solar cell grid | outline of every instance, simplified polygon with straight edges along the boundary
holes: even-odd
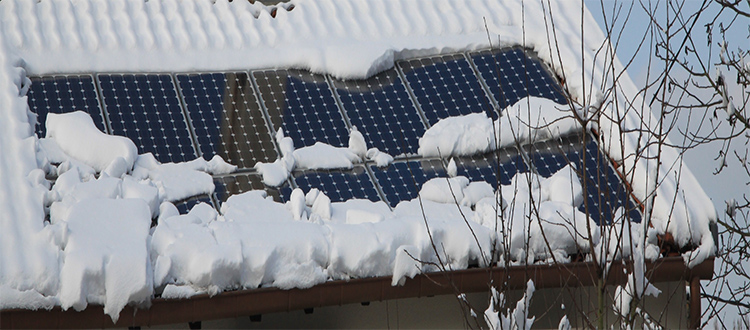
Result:
[[[467,59],[461,54],[454,54],[409,60],[399,62],[399,66],[404,74],[405,78],[415,97],[425,115],[429,125],[433,125],[441,119],[449,117],[484,112],[489,114],[493,119],[497,119],[497,113],[492,110],[492,106]]]
[[[357,127],[363,134],[368,145],[395,156],[403,154],[414,154],[418,147],[418,139],[423,135],[425,128],[421,118],[404,85],[396,70],[391,69],[365,80],[357,81],[334,81],[333,85],[341,101],[346,114],[351,124]]]
[[[97,76],[100,83],[103,100],[113,134],[127,136],[139,147],[139,153],[151,152],[160,162],[180,162],[194,159],[197,155],[192,140],[171,76],[163,74],[110,74]]]
[[[504,50],[486,50],[470,53],[471,58],[501,109],[511,105],[527,96],[537,96],[547,98],[559,103],[566,103],[565,97],[563,96],[557,83],[537,59],[529,57],[522,49],[513,48]]]
[[[261,99],[270,118],[274,132],[282,127],[285,135],[292,138],[297,148],[312,145],[316,142],[322,142],[337,146],[348,146],[349,131],[336,103],[333,93],[330,89],[325,77],[305,71],[293,70],[264,70],[251,73],[259,88]]]
[[[456,158],[457,172],[458,175],[466,176],[471,181],[484,181],[490,184],[496,189],[499,183],[503,185],[507,185],[511,183],[511,179],[518,173],[529,172],[528,167],[515,148],[509,148],[503,150],[473,157]]]
[[[189,118],[193,126],[200,152],[207,159],[216,154],[221,156],[230,163],[242,168],[252,168],[257,161],[270,162],[278,157],[263,114],[261,110],[250,79],[245,71],[228,73],[180,74],[176,76]]]
[[[320,141],[336,146],[348,145],[347,119],[363,133],[368,144],[395,156],[414,153],[427,123],[433,124],[442,118],[483,111],[490,103],[472,67],[473,63],[500,105],[509,105],[528,95],[545,97],[564,103],[559,87],[537,59],[528,57],[524,51],[516,49],[473,52],[469,61],[463,54],[445,55],[399,62],[398,66],[407,82],[403,81],[395,68],[363,81],[334,81],[312,73],[294,70],[269,70],[252,72],[252,79],[246,72],[177,74],[175,87],[171,75],[137,74],[76,75],[32,78],[32,85],[28,95],[30,108],[40,116],[36,134],[44,135],[43,121],[48,112],[66,112],[80,109],[89,112],[99,128],[104,131],[107,117],[113,133],[131,138],[139,147],[139,152],[151,152],[162,162],[192,160],[198,153],[207,157],[217,154],[242,168],[250,168],[258,161],[270,162],[278,157],[271,133],[279,127],[295,140],[296,147],[308,146]],[[577,136],[543,142],[523,147],[523,155],[513,148],[477,156],[456,158],[458,174],[476,181],[508,185],[515,174],[534,171],[546,178],[572,163],[582,177],[586,203],[579,208],[598,223],[611,223],[615,210],[624,206],[632,220],[638,222],[641,216],[625,187],[593,139]],[[381,201],[381,192],[392,208],[401,201],[415,198],[422,184],[432,178],[446,176],[443,160],[418,160],[397,161],[384,169],[369,162],[352,170],[307,170],[294,172],[292,181],[277,189],[265,187],[259,174],[243,172],[215,178],[214,200],[221,205],[230,195],[263,188],[277,201],[287,201],[294,183],[306,192],[315,187],[324,192],[335,202],[356,198]],[[211,196],[200,196],[176,203],[182,214],[199,202],[211,203]],[[94,78],[98,79],[104,112],[100,107]],[[410,95],[415,97],[423,112],[416,107]],[[191,127],[199,150],[194,149]],[[338,109],[337,96],[346,116]],[[183,112],[180,96],[186,108]]]
[[[252,190],[263,190],[277,202],[286,201],[291,191],[289,184],[285,184],[278,188],[268,187],[263,184],[261,175],[241,173],[232,175],[215,178],[214,181],[215,186],[214,195],[220,207],[230,196],[240,194]]]
[[[104,120],[100,106],[94,81],[92,75],[62,75],[60,76],[31,77],[32,83],[27,94],[30,110],[37,114],[37,122],[35,126],[35,132],[40,137],[46,137],[46,119],[48,113],[66,113],[80,110],[89,113],[96,127],[103,132],[107,132]]]
[[[586,202],[580,206],[579,210],[587,214],[597,223],[611,223],[615,216],[615,212],[621,207],[625,208],[627,214],[633,222],[640,222],[641,215],[621,181],[607,158],[599,149],[595,140],[587,137],[585,146],[583,136],[576,136],[559,140],[555,140],[539,143],[529,147],[528,155],[538,173],[547,178],[569,164],[573,164],[584,188]]]
[[[180,214],[186,214],[196,205],[200,203],[205,203],[213,207],[214,207],[213,203],[208,195],[199,195],[201,196],[196,196],[183,201],[176,202],[175,204]]]
[[[391,207],[395,207],[400,201],[409,200],[416,198],[420,189],[425,182],[433,178],[446,176],[445,168],[440,160],[423,160],[419,161],[396,162],[385,168],[378,168],[375,166],[370,166],[375,177]]]
[[[377,201],[381,200],[376,188],[364,167],[360,166],[356,166],[351,170],[319,170],[315,171],[309,170],[302,171],[295,173],[295,181],[298,187],[307,193],[311,188],[316,188],[323,192],[330,198],[332,202],[339,202],[348,200],[353,198],[362,199],[368,199],[372,201]]]

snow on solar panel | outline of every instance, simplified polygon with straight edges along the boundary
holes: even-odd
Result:
[[[183,201],[176,202],[175,205],[178,210],[180,214],[186,214],[196,205],[200,203],[205,203],[213,207],[214,207],[213,203],[208,195],[200,195],[188,199]]]
[[[66,113],[81,110],[89,113],[97,128],[103,132],[107,132],[105,127],[104,118],[99,103],[95,84],[92,75],[63,75],[59,76],[31,77],[32,84],[27,94],[30,110],[37,114],[36,132],[39,137],[46,137],[46,118],[48,113]]]
[[[537,96],[547,98],[562,104],[566,103],[565,98],[560,91],[560,87],[538,60],[530,57],[521,49],[516,48],[502,50],[486,50],[470,53],[471,58],[501,109],[511,105],[527,96]]]
[[[529,146],[527,150],[529,158],[537,173],[545,177],[550,176],[569,164],[573,164],[584,188],[586,202],[579,207],[581,211],[588,214],[596,223],[603,221],[610,224],[615,217],[615,213],[620,207],[624,207],[632,222],[640,222],[641,216],[616,172],[611,166],[609,160],[599,149],[595,140],[588,136],[584,140],[581,135],[557,140],[552,140]]]
[[[470,64],[463,54],[454,54],[422,58],[399,62],[399,66],[404,74],[406,80],[427,120],[429,125],[433,125],[441,119],[453,116],[467,115],[471,113],[484,112],[488,113],[493,119],[497,119],[497,114],[494,110]]]
[[[317,171],[307,170],[295,173],[295,181],[298,187],[307,193],[311,188],[316,188],[323,192],[334,202],[346,201],[353,198],[362,199],[368,199],[372,201],[378,201],[381,199],[373,182],[364,167],[360,166],[356,166],[350,170],[321,170]]]
[[[252,168],[258,161],[271,162],[277,158],[275,147],[250,79],[246,72],[233,72],[229,73],[179,74],[176,77],[190,121],[194,130],[200,152],[207,159],[216,154],[221,156],[230,163],[241,168]]]
[[[337,81],[308,72],[293,70],[269,70],[252,72],[252,79],[244,72],[189,74],[176,74],[177,90],[170,75],[140,74],[98,75],[104,109],[100,111],[94,79],[88,75],[33,78],[29,98],[30,107],[43,119],[48,112],[67,112],[78,108],[89,112],[99,128],[104,130],[106,117],[113,133],[128,136],[138,144],[141,152],[152,152],[162,162],[191,160],[196,156],[192,133],[202,156],[217,154],[242,168],[250,168],[258,161],[271,162],[278,157],[271,133],[280,127],[301,147],[320,141],[336,146],[347,146],[348,140],[347,119],[363,133],[368,144],[393,155],[413,154],[425,129],[423,118],[432,124],[443,118],[488,110],[489,100],[469,61],[461,53],[404,61],[397,64],[409,84],[404,84],[398,70],[392,69],[366,80],[356,81]],[[510,184],[512,176],[532,171],[546,178],[572,163],[582,180],[586,202],[579,208],[597,222],[611,223],[617,209],[624,207],[632,221],[641,221],[640,213],[605,155],[600,152],[594,139],[575,136],[522,146],[523,154],[513,147],[481,155],[455,158],[458,174],[474,181],[485,181],[494,186]],[[369,161],[350,170],[295,170],[290,181],[278,189],[264,186],[260,175],[252,170],[213,178],[215,185],[214,200],[221,205],[229,196],[262,188],[277,201],[287,201],[294,183],[306,192],[314,188],[320,189],[334,202],[357,198],[378,201],[383,197],[393,208],[401,201],[415,198],[423,183],[432,178],[447,176],[443,160],[410,158],[380,169]],[[538,60],[528,57],[521,48],[499,51],[483,51],[471,53],[471,59],[496,99],[502,97],[501,106],[511,104],[527,95],[542,96],[564,103],[559,87]],[[182,213],[201,201],[211,203],[211,197],[199,196],[176,204]],[[424,112],[420,113],[410,95],[414,96]],[[37,134],[44,134],[44,125],[37,125]],[[337,100],[342,105],[346,118],[340,112]],[[184,113],[178,95],[182,96],[185,108]]]
[[[258,174],[249,174],[243,173],[227,176],[219,177],[214,179],[215,188],[214,195],[219,207],[231,196],[253,190],[263,190],[277,202],[287,201],[292,189],[286,184],[278,188],[266,187],[262,181],[262,177]]]
[[[528,172],[528,167],[515,148],[510,148],[482,155],[473,157],[464,157],[455,159],[457,167],[457,174],[468,178],[472,181],[484,181],[490,184],[497,189],[498,184],[507,185],[511,183],[511,179],[518,173]]]
[[[396,70],[391,69],[365,80],[355,81],[334,81],[333,85],[341,101],[350,123],[362,132],[368,145],[395,156],[403,154],[411,154],[416,153],[418,146],[418,139],[423,135],[425,128],[421,118],[404,85]]]
[[[423,183],[435,177],[446,177],[446,172],[443,163],[439,160],[423,160],[419,161],[396,162],[385,168],[379,168],[371,165],[371,169],[386,198],[391,206],[395,207],[400,201],[409,200],[416,198]]]
[[[135,142],[139,149],[139,153],[151,152],[160,162],[180,162],[195,159],[197,156],[175,87],[171,75],[143,74],[108,74],[98,76],[103,100],[113,134],[126,136]]]
[[[267,70],[252,72],[253,77],[257,83],[262,101],[272,123],[274,132],[279,128],[283,128],[285,135],[292,138],[297,148],[312,145],[316,142],[322,142],[337,146],[346,146],[348,142],[349,131],[336,103],[335,99],[324,76],[297,70]]]

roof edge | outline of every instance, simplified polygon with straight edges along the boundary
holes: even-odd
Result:
[[[546,288],[590,286],[597,282],[596,265],[592,262],[577,263],[464,269],[455,271],[420,274],[409,280],[402,286],[391,286],[391,277],[386,276],[360,279],[330,281],[307,289],[284,290],[276,288],[264,288],[226,292],[211,297],[206,294],[197,295],[187,299],[153,299],[149,309],[140,309],[130,306],[122,310],[118,322],[114,324],[110,317],[103,312],[103,306],[92,305],[80,312],[72,310],[63,311],[60,307],[36,311],[17,309],[0,311],[0,328],[91,328],[149,326],[191,322],[265,314],[373,301],[423,297],[439,295],[488,291],[491,283],[505,283],[505,289],[524,289],[528,279],[533,280],[536,288]],[[692,268],[687,267],[682,257],[668,257],[646,263],[646,274],[652,283],[699,279],[708,280],[713,277],[714,257],[709,258]],[[612,264],[607,280],[610,285],[624,284],[628,276],[625,270],[632,270],[632,262]]]

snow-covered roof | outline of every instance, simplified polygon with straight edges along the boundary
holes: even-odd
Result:
[[[267,284],[284,288],[312,286],[328,279],[392,274],[395,284],[418,271],[412,255],[458,268],[466,268],[470,260],[486,265],[497,236],[498,201],[492,187],[471,184],[460,176],[425,183],[422,198],[403,202],[392,210],[386,204],[357,200],[331,204],[325,193],[292,191],[286,204],[273,202],[261,190],[230,197],[218,211],[203,203],[180,216],[170,202],[213,190],[212,174],[219,175],[236,170],[220,158],[163,165],[152,156],[140,155],[135,143],[127,138],[105,135],[84,112],[47,116],[45,140],[35,135],[36,116],[30,111],[27,98],[32,76],[81,73],[180,72],[297,68],[330,75],[331,79],[362,79],[392,68],[395,60],[497,47],[520,46],[531,50],[563,80],[570,104],[564,109],[548,100],[529,98],[506,110],[506,116],[495,120],[481,113],[439,121],[423,134],[418,154],[424,157],[474,154],[513,145],[520,135],[505,138],[488,132],[524,131],[527,142],[579,132],[581,120],[598,135],[600,148],[616,163],[636,198],[644,203],[644,225],[633,229],[642,236],[670,233],[680,246],[698,246],[684,257],[693,266],[715,251],[709,225],[716,217],[712,204],[674,149],[653,143],[657,123],[626,74],[618,78],[616,91],[611,89],[612,74],[622,71],[590,13],[564,2],[422,0],[418,1],[290,1],[274,10],[259,3],[220,0],[172,1],[115,0],[41,1],[7,0],[0,2],[0,140],[0,296],[0,308],[61,306],[81,309],[88,303],[101,303],[113,318],[126,304],[148,302],[157,286],[165,296],[187,297],[197,289],[212,292]],[[297,144],[281,132],[275,138],[280,158],[255,166],[268,185],[281,185],[295,167],[340,168],[365,160],[388,165],[393,156],[378,150],[370,152],[361,133],[351,129],[348,146]],[[577,182],[570,166],[549,178],[515,177],[522,203],[541,195],[539,202],[561,203],[565,206],[538,210],[548,222],[583,228],[589,219],[575,208]],[[514,258],[522,260],[532,252],[512,242]],[[580,247],[584,243],[561,239],[561,250]],[[435,240],[446,250],[433,256],[429,251]],[[159,225],[149,231],[150,218],[157,217]],[[531,119],[537,123],[545,129],[529,130]],[[545,245],[535,252],[552,254]],[[473,132],[453,135],[446,132]]]

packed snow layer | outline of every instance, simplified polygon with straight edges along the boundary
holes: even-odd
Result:
[[[121,166],[123,170],[129,171],[132,167],[138,154],[136,146],[130,139],[120,136],[108,135],[98,130],[89,114],[83,111],[76,111],[71,113],[61,114],[49,113],[46,122],[47,133],[46,138],[55,140],[62,151],[67,154],[100,172],[110,167],[118,166],[117,162],[122,162]]]
[[[294,143],[290,137],[285,137],[281,128],[277,131],[275,138],[281,149],[281,157],[271,163],[257,162],[254,167],[262,176],[264,184],[273,187],[281,186],[286,181],[293,170],[300,169],[316,170],[321,169],[351,169],[355,163],[359,163],[367,159],[375,162],[377,166],[383,167],[388,165],[393,161],[393,157],[374,148],[368,149],[363,136],[354,126],[350,132],[349,147],[338,147],[317,141],[314,145],[298,149],[294,149]]]
[[[36,151],[38,146],[34,133],[35,116],[28,111],[25,95],[30,85],[30,81],[26,76],[23,61],[7,48],[7,42],[4,34],[0,32],[0,119],[0,149],[2,153],[0,160],[0,228],[0,285],[3,289],[3,304],[7,306],[5,293],[10,290],[22,292],[34,291],[46,296],[53,296],[59,291],[59,260],[61,252],[55,246],[50,238],[51,230],[44,225],[45,211],[45,200],[50,184],[44,179],[43,162],[37,159]],[[20,294],[19,304],[25,306],[30,305],[21,301],[33,294]]]
[[[39,3],[12,0],[0,4],[0,21],[4,22],[3,32],[10,46],[27,61],[29,70],[34,74],[57,72],[188,71],[223,70],[278,67],[294,67],[333,74],[342,78],[364,78],[391,67],[395,59],[415,54],[434,54],[442,51],[489,46],[483,16],[492,30],[505,31],[502,36],[513,36],[509,43],[520,43],[520,24],[506,14],[520,11],[520,4],[502,3],[491,1],[341,1],[337,0],[293,1],[279,6],[274,18],[271,14],[272,9],[259,3],[201,0],[194,1],[92,0],[73,2],[62,0]]]
[[[558,104],[549,99],[529,96],[502,110],[502,116],[493,122],[485,113],[476,113],[442,119],[427,130],[419,140],[418,154],[427,157],[435,157],[466,156],[484,153],[519,143],[523,145],[556,137],[564,136],[576,131],[580,131],[581,127],[569,105]]]
[[[88,303],[104,304],[104,312],[116,321],[122,308],[129,303],[137,303],[144,304],[149,302],[153,291],[153,277],[147,247],[151,217],[151,212],[147,204],[141,199],[89,199],[74,205],[65,219],[54,223],[67,231],[63,235],[61,245],[64,256],[60,276],[60,290],[59,297],[61,305],[64,309],[72,307],[77,310],[84,310]]]

